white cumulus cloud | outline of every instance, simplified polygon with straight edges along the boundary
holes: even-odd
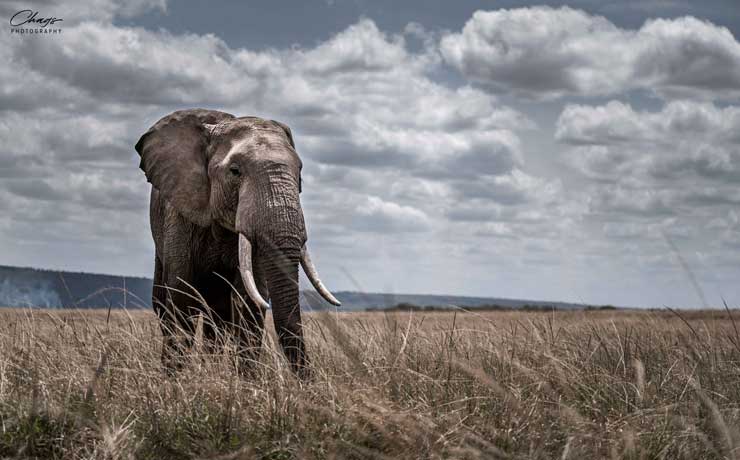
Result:
[[[665,96],[695,96],[715,98],[720,94],[737,96],[740,92],[740,45],[728,29],[693,17],[648,20],[637,30],[620,28],[606,18],[568,7],[554,8],[543,6],[537,7],[475,12],[460,33],[451,33],[442,38],[440,48],[445,60],[472,81],[498,91],[510,91],[536,98],[551,98],[566,95],[594,96],[615,94],[636,89],[647,90]]]

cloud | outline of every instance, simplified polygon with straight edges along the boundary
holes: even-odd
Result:
[[[556,123],[555,137],[566,149],[564,159],[584,180],[580,192],[585,198],[583,221],[596,228],[585,227],[586,237],[584,244],[594,247],[597,252],[625,265],[630,264],[659,283],[668,282],[668,274],[675,263],[676,248],[705,282],[712,277],[710,270],[731,270],[728,251],[739,241],[734,209],[740,202],[737,182],[740,177],[740,140],[736,134],[740,125],[740,107],[688,100],[670,101],[657,110],[638,110],[629,104],[613,101],[594,106],[571,104],[564,108]],[[601,235],[610,245],[598,247],[599,236],[595,228],[601,229]],[[675,243],[672,247],[665,240],[667,236]]]
[[[139,2],[129,11],[122,4],[101,0],[102,12],[82,13],[65,24],[64,40],[4,39],[0,57],[10,65],[0,68],[0,209],[0,245],[11,248],[2,262],[150,274],[153,251],[147,225],[148,187],[132,145],[154,121],[177,108],[204,107],[278,119],[291,126],[304,165],[302,201],[312,250],[333,287],[387,290],[486,293],[526,297],[536,279],[554,280],[536,292],[561,298],[609,298],[616,290],[604,290],[604,279],[630,280],[653,293],[655,277],[670,272],[671,256],[662,238],[665,233],[705,264],[732,267],[728,249],[740,246],[740,227],[731,211],[740,200],[737,190],[740,112],[726,100],[735,94],[734,44],[719,27],[691,18],[647,21],[639,30],[622,29],[604,18],[569,9],[534,8],[475,13],[462,31],[451,33],[411,24],[398,34],[381,29],[372,19],[361,19],[329,38],[288,48],[251,49],[236,47],[214,35],[152,30],[116,20],[163,8],[159,2]],[[599,96],[614,94],[615,100],[592,105],[568,103],[557,118],[518,97]],[[644,94],[624,91],[651,89],[672,100],[656,109],[644,110]],[[640,289],[631,289],[623,302],[642,303]],[[460,84],[449,65],[459,69],[471,81]],[[649,280],[630,272],[635,267],[651,274]],[[344,282],[346,270],[360,281]],[[719,67],[719,72],[701,70],[705,64]]]
[[[52,16],[63,19],[63,22],[56,24],[65,27],[75,25],[85,21],[92,21],[109,22],[116,18],[132,18],[153,10],[167,12],[167,0],[133,0],[129,1],[121,0],[8,0],[0,4],[0,14],[4,17],[9,16],[21,10],[30,9],[38,11],[40,17],[48,17]]]
[[[64,192],[53,188],[45,181],[36,181],[30,182],[24,179],[18,180],[7,180],[7,190],[13,194],[18,196],[45,201],[53,201],[64,200],[68,198]]]
[[[521,163],[517,137],[511,130],[534,126],[523,114],[500,104],[491,96],[467,86],[452,90],[429,79],[424,73],[437,65],[435,55],[427,50],[410,54],[402,36],[385,35],[371,20],[364,19],[314,48],[254,52],[246,49],[232,49],[213,35],[175,35],[88,21],[65,31],[65,40],[23,40],[13,46],[12,61],[35,76],[42,75],[61,86],[59,93],[73,92],[77,106],[86,106],[104,101],[128,108],[139,106],[153,114],[156,107],[200,106],[221,108],[238,113],[262,113],[289,120],[302,146],[315,151],[315,158],[323,163],[350,166],[417,168],[440,172],[449,171],[450,162],[463,166],[468,173],[487,168],[484,173],[504,174]],[[23,85],[7,96],[20,94]]]
[[[507,206],[513,206],[538,203],[542,205],[555,202],[559,199],[562,192],[562,187],[560,181],[556,179],[545,179],[529,175],[519,169],[513,169],[510,174],[497,176],[483,176],[474,181],[461,180],[453,182],[454,189],[460,194],[456,197],[463,202],[473,199],[479,199]]]
[[[364,202],[359,204],[355,210],[355,216],[353,220],[353,225],[355,229],[359,231],[402,232],[418,232],[426,230],[430,228],[430,219],[425,213],[413,207],[401,205],[393,202],[384,201],[380,198],[375,196],[368,196]]]
[[[735,106],[720,107],[714,104],[682,100],[668,103],[658,112],[636,111],[629,105],[615,100],[601,106],[567,105],[556,122],[556,140],[575,146],[571,156],[574,166],[588,177],[601,180],[642,184],[682,182],[684,191],[690,185],[702,186],[709,183],[730,185],[740,179],[740,137],[736,134],[740,128],[740,108]]]
[[[601,11],[618,12],[629,9],[651,13],[668,10],[680,10],[684,11],[692,9],[690,2],[687,0],[640,0],[636,1],[630,0],[626,0],[618,4],[606,4],[600,8]]]
[[[442,66],[434,34],[414,25],[397,35],[380,30],[372,20],[363,19],[314,46],[256,50],[233,47],[214,35],[182,34],[114,24],[111,16],[124,14],[114,3],[106,11],[64,24],[64,40],[13,40],[0,50],[14,70],[1,69],[3,107],[0,134],[5,149],[0,161],[0,176],[14,178],[0,183],[0,194],[19,206],[32,206],[36,211],[30,214],[13,205],[0,226],[0,240],[22,239],[39,222],[46,222],[44,230],[26,238],[39,246],[63,242],[71,248],[93,244],[135,248],[138,253],[125,256],[139,274],[147,274],[150,266],[151,240],[146,234],[148,185],[140,171],[132,144],[156,119],[178,108],[208,106],[240,115],[260,115],[289,123],[305,166],[303,201],[313,251],[338,261],[348,254],[373,256],[379,243],[388,247],[388,257],[423,256],[437,234],[457,234],[461,245],[472,245],[480,238],[490,241],[493,235],[475,236],[494,216],[461,223],[456,214],[461,199],[470,207],[504,206],[501,216],[509,221],[526,220],[531,229],[562,209],[562,190],[556,181],[542,179],[528,172],[519,134],[537,129],[534,122],[519,111],[500,102],[497,97],[470,85],[450,86],[430,77]],[[158,7],[155,1],[125,14],[140,14]],[[94,267],[103,265],[86,259],[74,259]],[[433,239],[416,241],[420,232]],[[411,47],[407,41],[422,41]]]
[[[304,68],[309,72],[323,76],[328,75],[335,76],[347,73],[352,74],[359,72],[375,72],[392,71],[397,68],[399,62],[410,61],[402,36],[394,36],[390,42],[371,20],[363,19],[336,35],[330,40],[302,54],[305,61]]]
[[[232,56],[224,43],[214,36],[182,35],[176,37],[164,32],[150,32],[143,29],[118,27],[108,23],[85,22],[73,27],[65,27],[64,40],[16,40],[13,59],[24,64],[31,70],[78,89],[98,101],[145,105],[188,104],[207,102],[221,104],[244,95],[244,91],[256,86],[256,78],[249,74],[258,71],[259,63],[252,66],[244,65],[245,60]],[[237,93],[227,93],[230,88]]]
[[[723,91],[736,98],[740,93],[740,45],[728,29],[693,17],[648,20],[637,30],[619,28],[606,18],[567,7],[555,8],[543,6],[508,10],[476,11],[460,33],[449,33],[441,39],[440,50],[444,60],[473,82],[496,91],[512,92],[534,98],[554,98],[566,95],[591,96],[613,95],[621,92],[639,89],[654,92],[664,97],[684,97],[693,96],[712,99]]]
[[[452,33],[442,38],[440,47],[444,60],[459,70],[467,77],[476,82],[519,92],[541,93],[546,95],[570,92],[593,92],[596,84],[605,85],[607,91],[617,89],[620,70],[608,52],[595,57],[597,50],[607,39],[613,44],[624,42],[625,34],[603,17],[591,16],[584,12],[566,7],[559,9],[544,7],[536,7],[507,10],[487,11],[476,11],[460,33]]]

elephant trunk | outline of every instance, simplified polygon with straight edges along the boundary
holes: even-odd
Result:
[[[282,247],[269,252],[264,263],[268,287],[272,304],[272,311],[275,328],[282,348],[294,371],[301,375],[307,372],[308,360],[304,344],[299,299],[298,268],[300,253],[300,247]]]
[[[271,163],[257,176],[261,180],[241,193],[237,221],[237,228],[240,234],[240,270],[249,295],[255,303],[261,303],[249,292],[254,283],[247,278],[254,272],[246,270],[252,266],[242,255],[241,247],[254,246],[251,259],[266,279],[276,332],[284,352],[293,369],[301,376],[306,373],[307,359],[303,340],[299,299],[298,268],[301,258],[301,252],[306,240],[306,229],[300,204],[297,182],[287,169]]]

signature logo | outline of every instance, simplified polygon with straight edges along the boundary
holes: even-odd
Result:
[[[10,19],[10,25],[13,27],[18,27],[26,25],[38,26],[44,28],[50,25],[54,25],[55,23],[63,21],[63,19],[54,17],[39,17],[39,12],[28,9],[16,12]]]
[[[52,26],[58,22],[64,21],[64,19],[53,16],[45,17],[40,17],[38,11],[30,10],[21,10],[10,17],[11,32],[26,33],[36,32],[37,33],[41,32],[46,33],[50,32],[54,33],[58,33],[62,31],[62,29],[48,26]],[[25,28],[22,26],[31,27],[36,27],[33,29]]]

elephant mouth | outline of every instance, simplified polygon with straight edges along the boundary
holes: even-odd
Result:
[[[266,309],[269,305],[259,292],[254,276],[253,259],[253,246],[249,239],[243,233],[239,233],[238,248],[239,270],[247,293],[251,300],[260,307]],[[341,304],[324,285],[319,276],[317,270],[312,261],[308,250],[305,243],[301,246],[299,262],[309,280],[318,293],[329,303],[336,306],[340,306]]]

